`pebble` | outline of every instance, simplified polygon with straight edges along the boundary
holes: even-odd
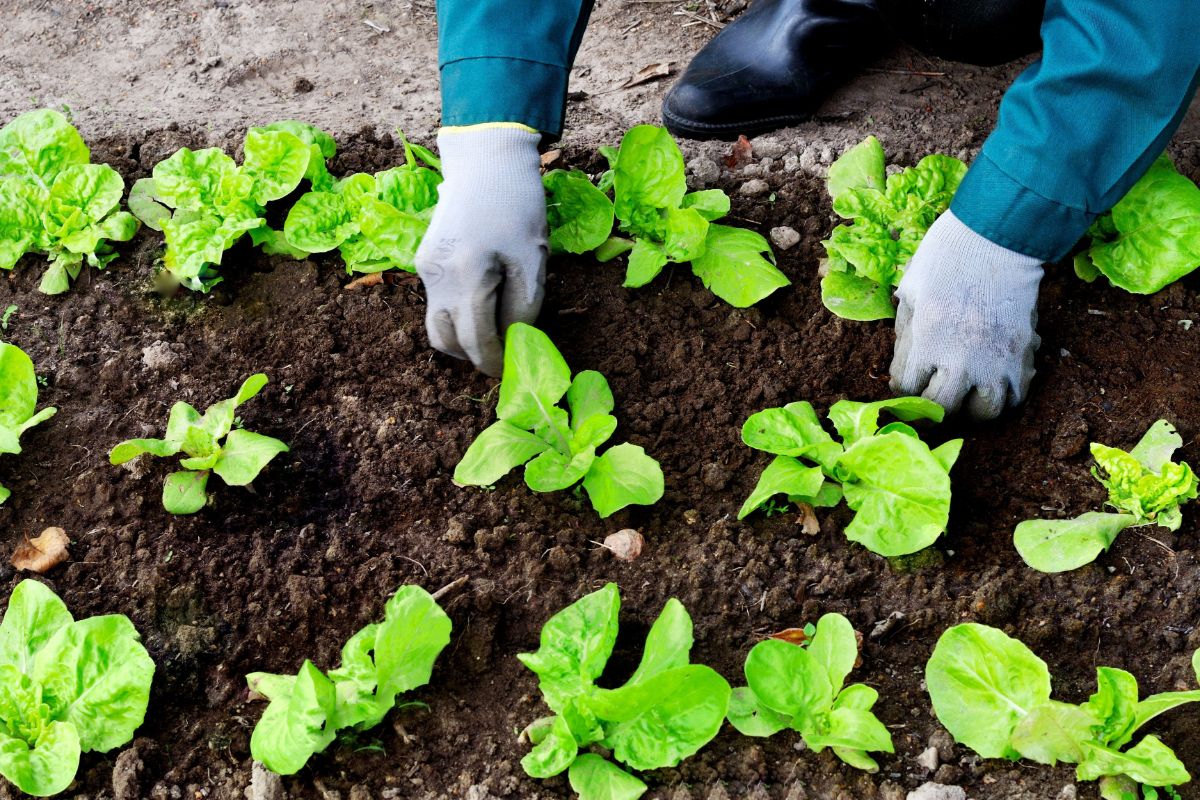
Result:
[[[700,156],[693,159],[687,163],[687,168],[692,174],[699,185],[709,185],[715,183],[718,179],[720,175],[720,168],[716,162],[709,158]]]
[[[284,800],[284,791],[280,776],[267,770],[261,763],[254,761],[252,767],[250,784],[245,793],[247,800]]]
[[[158,372],[166,371],[177,365],[180,360],[179,355],[171,350],[169,343],[160,340],[142,349],[142,362],[148,368]]]
[[[917,757],[916,761],[926,772],[931,773],[936,771],[940,763],[938,749],[931,746],[926,749]]]
[[[144,765],[139,753],[138,748],[134,746],[122,751],[116,758],[113,770],[113,789],[115,800],[137,800],[140,793],[140,775],[144,769]]]
[[[785,251],[790,249],[796,245],[800,240],[800,235],[794,228],[787,226],[780,226],[771,229],[769,236],[772,243],[779,249]]]
[[[750,197],[757,197],[767,194],[770,190],[770,185],[764,180],[760,178],[755,178],[744,183],[738,190],[739,194]]]
[[[1077,800],[1077,787],[1073,784],[1067,784],[1062,789],[1058,795],[1056,800]]]
[[[929,782],[908,793],[907,800],[968,800],[965,790],[958,786],[950,786],[937,783]]]

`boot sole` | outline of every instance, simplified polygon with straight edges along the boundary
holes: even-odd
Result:
[[[697,140],[736,140],[741,134],[750,137],[811,120],[813,114],[785,115],[745,120],[727,123],[708,123],[685,119],[673,114],[664,106],[661,111],[663,121],[669,132],[682,138]]]

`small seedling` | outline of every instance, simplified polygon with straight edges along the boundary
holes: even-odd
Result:
[[[859,648],[857,635],[846,618],[839,614],[826,614],[812,627],[806,625],[804,642],[797,644],[773,638],[758,643],[749,654],[744,669],[748,685],[733,690],[728,717],[732,725],[744,735],[759,737],[771,736],[787,728],[798,731],[809,748],[816,753],[830,747],[836,756],[847,764],[874,773],[879,766],[868,753],[873,751],[894,752],[891,735],[871,710],[878,699],[878,691],[863,684],[844,685],[845,679],[857,662]]]
[[[82,752],[107,752],[130,741],[145,717],[155,667],[131,621],[125,615],[106,615],[75,621],[63,601],[42,583],[25,579],[14,588],[0,626],[0,685],[4,686],[0,706],[0,738],[3,742],[0,773],[28,795],[49,796],[65,790],[75,779]]]
[[[843,499],[857,514],[846,528],[846,537],[885,557],[908,555],[931,545],[946,530],[951,499],[950,472],[963,443],[958,438],[931,450],[907,422],[924,418],[939,423],[945,414],[940,405],[920,397],[904,397],[870,403],[842,400],[830,407],[829,416],[843,442],[837,442],[822,426],[811,404],[802,401],[756,413],[743,426],[742,436],[744,444],[776,455],[739,511],[740,520],[784,494],[790,503],[806,503],[814,507],[834,507]],[[886,410],[901,421],[879,427],[879,415]]]
[[[839,157],[828,169],[827,186],[836,213],[851,224],[835,227],[829,239],[822,242],[828,257],[822,265],[822,301],[826,308],[841,318],[863,321],[894,318],[892,294],[906,267],[931,224],[947,209],[968,168],[960,160],[940,154],[926,156],[917,165],[891,175],[886,174],[884,149],[873,135]]]
[[[117,256],[109,242],[130,240],[138,229],[138,221],[130,213],[118,210],[124,190],[124,180],[108,165],[90,164],[90,150],[72,124],[58,111],[43,109],[22,114],[0,130],[0,269],[10,270],[26,252],[44,252],[51,261],[38,289],[45,294],[59,294],[68,290],[72,280],[78,277],[85,263],[101,270]]]
[[[1074,258],[1075,271],[1084,280],[1090,282],[1103,275],[1115,286],[1136,294],[1153,294],[1200,267],[1200,187],[1178,172],[1168,155],[1162,154],[1147,172],[1111,210],[1097,219],[1088,230],[1086,249]]]
[[[206,487],[210,474],[215,473],[229,486],[247,486],[275,456],[288,451],[287,445],[277,439],[233,427],[236,408],[258,394],[269,381],[264,374],[256,374],[247,379],[234,397],[212,404],[202,415],[188,403],[181,401],[172,406],[164,439],[135,439],[119,443],[110,454],[110,463],[119,465],[143,454],[168,457],[183,453],[180,464],[184,469],[172,473],[164,483],[162,499],[165,509],[172,514],[190,514],[199,511],[207,501]]]
[[[351,637],[342,649],[340,666],[325,674],[306,659],[296,676],[254,672],[246,677],[251,691],[271,701],[251,735],[251,756],[272,771],[286,776],[298,772],[314,754],[324,751],[334,740],[340,730],[354,728],[357,733],[376,727],[396,704],[397,696],[428,683],[436,658],[449,642],[452,622],[430,594],[419,586],[402,586],[386,603],[384,621],[366,626]]]
[[[0,315],[0,330],[7,332],[12,317],[18,310],[18,305],[12,304],[6,307],[2,315]]]
[[[427,229],[438,198],[438,187],[441,183],[440,160],[424,147],[411,143],[398,130],[405,152],[406,164],[372,175],[357,173],[301,197],[289,212],[283,231],[290,246],[307,254],[339,250],[349,273],[376,273],[395,268],[414,273],[416,251]]]
[[[1051,678],[1047,665],[1021,642],[994,628],[971,623],[953,626],[941,636],[926,667],[926,681],[936,715],[956,741],[967,746],[984,758],[1027,759],[1052,766],[1060,762],[1076,764],[1076,778],[1081,781],[1099,780],[1102,798],[1113,800],[1134,796],[1140,783],[1146,800],[1159,797],[1155,787],[1172,787],[1191,780],[1188,771],[1170,748],[1152,734],[1125,750],[1139,729],[1161,714],[1188,703],[1200,701],[1200,690],[1167,692],[1140,699],[1136,677],[1121,669],[1097,667],[1097,692],[1079,706],[1051,699]],[[1193,670],[1200,681],[1200,650],[1192,658]]]
[[[147,227],[164,232],[166,243],[164,266],[177,283],[192,290],[206,292],[222,280],[217,271],[225,252],[247,233],[267,253],[302,258],[308,255],[289,246],[282,232],[270,228],[264,215],[268,204],[290,195],[306,178],[315,188],[332,184],[325,161],[335,153],[335,143],[327,133],[304,122],[284,121],[249,130],[245,140],[242,166],[217,147],[193,151],[185,147],[154,167],[152,177],[139,180],[131,188],[129,204],[132,211]]]
[[[610,751],[614,760],[638,771],[674,767],[716,737],[728,709],[731,689],[723,677],[707,666],[688,664],[693,640],[691,619],[678,599],[670,599],[649,632],[638,668],[624,685],[613,690],[596,687],[617,639],[620,592],[612,582],[554,615],[542,628],[538,651],[517,655],[523,664],[537,674],[544,701],[556,714],[533,722],[522,735],[535,745],[520,763],[530,777],[547,778],[567,771],[570,785],[583,799],[604,798],[635,800],[647,790],[644,782],[599,755],[580,751],[595,743]]]
[[[580,253],[594,250],[597,259],[605,262],[628,252],[629,256],[624,286],[632,288],[644,286],[656,278],[668,264],[690,262],[693,272],[715,295],[737,307],[749,307],[791,282],[775,267],[768,242],[757,232],[714,223],[730,212],[730,198],[720,189],[687,192],[684,158],[670,134],[662,127],[642,124],[627,131],[618,148],[600,148],[611,168],[601,176],[598,187],[591,187],[583,173],[557,170],[546,175],[551,245],[558,251]],[[615,216],[620,233],[609,236]]]
[[[525,464],[524,479],[533,491],[546,492],[566,489],[581,483],[599,516],[606,517],[631,504],[651,505],[660,499],[665,489],[661,467],[638,446],[627,443],[616,445],[597,455],[597,450],[615,433],[614,399],[605,377],[596,371],[582,371],[572,378],[569,367],[547,335],[531,326],[519,322],[508,327],[497,410],[498,420],[479,434],[455,469],[454,480],[458,485],[491,486],[515,467]],[[565,396],[570,413],[558,406]]]
[[[53,416],[58,409],[51,407],[36,411],[39,381],[32,362],[28,355],[14,345],[0,342],[0,454],[21,454],[20,436],[26,431]],[[12,492],[0,484],[0,504],[4,503]]]
[[[1172,531],[1178,530],[1182,522],[1182,505],[1196,498],[1198,493],[1197,477],[1188,464],[1170,460],[1184,441],[1168,421],[1156,421],[1130,452],[1096,443],[1091,443],[1091,453],[1096,462],[1091,472],[1109,491],[1108,503],[1116,512],[1088,512],[1069,520],[1026,520],[1016,527],[1013,538],[1015,547],[1029,566],[1040,571],[1051,573],[1073,570],[1092,562],[1110,547],[1120,533],[1130,527],[1158,525]]]

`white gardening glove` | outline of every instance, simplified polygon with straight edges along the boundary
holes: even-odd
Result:
[[[519,126],[491,125],[443,130],[438,137],[444,180],[439,189],[439,199],[428,230],[416,254],[416,268],[427,292],[427,330],[431,346],[449,355],[470,360],[481,372],[499,377],[503,364],[503,333],[513,322],[534,322],[542,304],[547,250],[546,211],[538,148],[541,135]]]
[[[1033,355],[1041,340],[1035,332],[1038,287],[1043,274],[1041,260],[1004,248],[976,233],[947,211],[932,225],[905,271],[898,290],[897,339],[891,373],[893,391],[908,395],[921,394],[954,412],[966,399],[968,412],[978,420],[997,417],[1005,406],[1022,402],[1034,373]]]

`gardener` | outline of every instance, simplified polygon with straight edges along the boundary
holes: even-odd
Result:
[[[1007,404],[1021,403],[1034,371],[1036,304],[1043,263],[1063,258],[1095,217],[1109,209],[1160,154],[1191,102],[1200,68],[1200,13],[1195,0],[914,0],[759,0],[702,49],[663,104],[664,121],[676,135],[712,138],[759,132],[808,118],[831,89],[878,50],[885,25],[932,54],[979,63],[997,63],[1035,50],[1041,37],[1042,57],[1020,75],[1000,105],[999,123],[965,178],[950,209],[928,231],[898,287],[897,343],[891,370],[894,391],[927,396],[952,410],[964,403],[975,418],[995,418]],[[432,346],[498,376],[502,366],[501,332],[513,321],[534,321],[542,301],[546,256],[546,221],[537,150],[540,140],[561,134],[567,78],[590,11],[590,0],[438,0],[444,126],[438,137],[445,175],[439,203],[416,261],[428,295],[427,327]]]

